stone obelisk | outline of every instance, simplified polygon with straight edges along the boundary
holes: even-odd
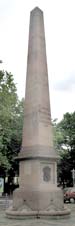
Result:
[[[51,121],[50,102],[49,97],[48,76],[47,63],[46,52],[45,37],[43,16],[43,12],[37,7],[31,11],[30,17],[29,40],[28,51],[27,66],[26,89],[25,99],[24,114],[23,136],[22,141],[22,147],[18,157],[20,162],[19,188],[14,192],[13,197],[13,207],[12,211],[10,211],[9,215],[28,216],[46,216],[55,215],[59,215],[64,214],[63,195],[62,191],[57,187],[57,156],[53,146],[53,139]],[[66,211],[66,214],[69,214],[69,211]]]

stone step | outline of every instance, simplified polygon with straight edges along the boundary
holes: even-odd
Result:
[[[12,205],[12,200],[5,198],[6,199],[2,198],[4,199],[0,198],[0,210],[4,210],[8,208]]]

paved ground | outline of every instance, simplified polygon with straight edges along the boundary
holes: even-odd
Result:
[[[63,225],[68,226],[75,226],[75,203],[71,203],[73,204],[66,204],[69,209],[70,207],[71,211],[71,215],[68,219],[64,219],[50,220],[35,219],[33,220],[34,219],[30,220],[17,220],[7,219],[5,213],[5,211],[0,211],[0,226],[39,226],[37,225],[42,226],[65,226]]]

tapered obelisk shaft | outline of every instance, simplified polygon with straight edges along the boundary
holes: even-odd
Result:
[[[24,124],[23,133],[22,149],[20,155],[20,157],[31,156],[29,155],[36,156],[47,156],[52,157],[55,155],[55,151],[53,149],[52,131],[51,126],[50,102],[49,97],[48,76],[47,64],[46,51],[45,39],[44,24],[43,13],[40,9],[36,7],[35,9],[31,11],[30,19],[29,38],[28,52],[27,67],[26,87],[25,104]]]

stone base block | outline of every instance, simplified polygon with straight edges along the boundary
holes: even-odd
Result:
[[[45,190],[44,191],[41,187],[40,190],[37,190],[35,187],[35,190],[34,190],[30,188],[30,190],[17,189],[15,191],[13,194],[13,209],[16,210],[17,210],[25,205],[32,210],[36,211],[43,210],[48,210],[53,209],[58,210],[62,210],[64,206],[63,201],[63,191],[61,189],[54,186],[54,187],[50,189]]]
[[[48,211],[28,211],[28,207],[26,211],[26,206],[25,209],[24,208],[21,212],[20,210],[18,211],[14,211],[13,208],[8,209],[6,212],[6,216],[11,219],[30,219],[34,218],[32,219],[36,218],[39,219],[37,218],[46,219],[55,219],[62,218],[66,218],[70,216],[70,210],[65,208],[62,210],[58,211],[54,210]]]
[[[22,219],[27,218],[54,218],[52,219],[56,218],[70,215],[70,210],[64,208],[63,197],[63,193],[61,189],[56,187],[57,188],[49,189],[49,191],[36,191],[30,190],[32,191],[26,191],[22,189],[19,189],[15,190],[13,198],[13,206],[12,208],[7,210],[6,215],[7,213],[7,217],[12,218],[18,218]]]

